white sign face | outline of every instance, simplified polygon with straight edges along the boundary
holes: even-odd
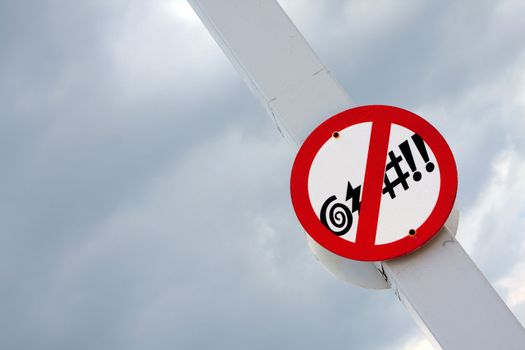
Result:
[[[389,152],[393,152],[395,157],[401,157],[398,165],[401,172],[396,172],[396,161],[387,157],[387,168],[390,163],[393,167],[386,171],[386,175],[392,183],[398,179],[400,185],[393,185],[391,191],[383,194],[379,214],[376,238],[376,244],[383,244],[393,242],[402,238],[413,229],[420,227],[430,215],[437,202],[440,188],[440,171],[433,153],[419,136],[419,145],[414,142],[418,137],[411,131],[401,126],[393,124],[390,131]],[[407,143],[405,154],[399,150],[399,146]],[[410,157],[414,168],[412,170],[409,161]]]
[[[457,177],[454,159],[444,139],[433,127],[417,115],[398,108],[386,106],[366,106],[348,110],[329,119],[312,132],[299,151],[292,171],[291,188],[293,205],[299,219],[309,234],[320,244],[332,252],[352,259],[370,261],[384,260],[406,254],[420,247],[437,233],[447,218],[454,203],[457,186]]]
[[[327,216],[326,223],[331,231],[348,241],[355,242],[356,238],[359,211],[354,210],[352,214],[352,205],[361,201],[360,191],[356,202],[351,197],[346,210],[340,207],[333,207],[339,203],[346,201],[349,187],[357,188],[364,183],[365,174],[372,122],[367,122],[352,126],[338,132],[339,136],[330,138],[321,148],[313,160],[308,179],[308,187],[309,197],[313,208],[319,219],[321,219],[321,212],[329,215],[333,213],[332,220]],[[323,205],[335,194],[336,200],[323,212]]]
[[[412,138],[414,133],[407,128],[392,124],[389,138],[388,153],[386,166],[391,167],[384,172],[391,184],[390,188],[384,184],[379,211],[375,245],[390,243],[410,235],[411,231],[421,226],[433,210],[438,197],[440,186],[440,174],[433,154],[425,144],[424,159]],[[351,206],[360,205],[362,191],[356,192],[364,183],[372,123],[368,122],[351,126],[338,132],[338,137],[332,137],[321,148],[313,160],[308,179],[308,191],[313,208],[320,220],[328,224],[328,228],[347,241],[355,242],[359,220],[359,210],[353,211]],[[348,212],[341,208],[335,208],[334,216],[330,215],[332,207],[343,201],[347,201]],[[339,200],[327,203],[335,195]],[[324,203],[328,204],[326,210],[322,210]],[[426,170],[427,164],[432,171]],[[351,218],[346,215],[351,214]]]

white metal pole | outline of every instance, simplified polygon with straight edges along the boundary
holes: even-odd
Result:
[[[268,111],[283,134],[299,145],[321,121],[352,106],[346,92],[327,70],[275,0],[188,0],[219,45]],[[393,290],[437,348],[452,349],[525,349],[525,332],[523,328],[457,241],[446,229],[442,229],[438,236],[421,249],[407,256],[386,262],[377,263]]]

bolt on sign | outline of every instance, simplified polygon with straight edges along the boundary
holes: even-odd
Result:
[[[419,248],[431,239],[444,224],[452,209],[457,191],[457,170],[451,150],[441,134],[429,123],[417,115],[406,110],[390,106],[374,105],[353,108],[340,113],[325,121],[312,132],[300,148],[293,165],[291,177],[291,198],[297,217],[308,234],[321,245],[336,254],[351,259],[363,261],[379,261],[392,259],[409,253]]]

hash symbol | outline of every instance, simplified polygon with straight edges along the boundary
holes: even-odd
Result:
[[[385,186],[382,191],[383,195],[388,192],[391,198],[393,199],[396,197],[395,193],[394,188],[400,184],[403,186],[404,190],[407,190],[408,188],[407,178],[409,177],[409,172],[403,172],[399,164],[404,158],[395,155],[393,151],[389,151],[388,155],[389,157],[389,161],[386,166],[384,181]],[[394,168],[397,177],[391,182],[388,176],[388,169]]]

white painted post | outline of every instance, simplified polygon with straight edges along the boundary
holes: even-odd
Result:
[[[439,234],[423,247],[409,255],[382,263],[378,263],[383,269],[393,290],[432,343],[436,349],[516,349],[525,349],[525,330],[464,250],[460,244],[444,227]]]
[[[316,55],[275,0],[188,0],[224,52],[268,111],[283,134],[299,145],[320,122],[352,106],[348,95],[322,64]],[[525,332],[523,328],[453,236],[444,228],[434,239],[421,249],[407,256],[386,262],[378,262],[377,266],[382,270],[393,290],[437,348],[452,349],[506,349],[525,349]],[[330,255],[324,251],[330,261],[328,267],[341,277],[347,277],[358,284],[373,288],[382,288],[386,286],[368,263],[355,262]],[[352,275],[352,269],[363,272],[364,278],[360,274]]]

